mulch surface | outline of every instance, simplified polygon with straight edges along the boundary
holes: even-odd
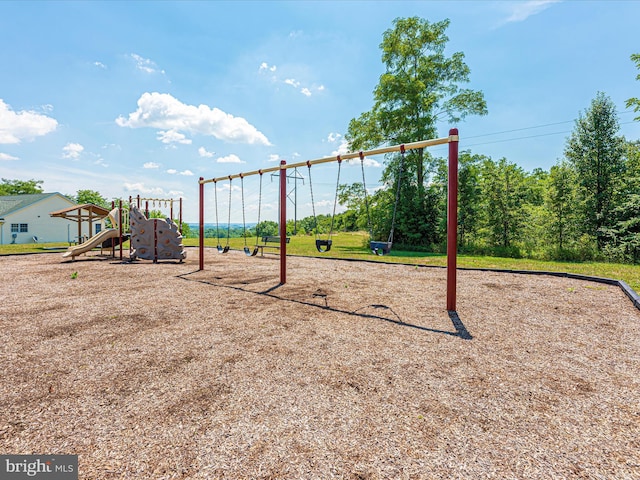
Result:
[[[456,479],[640,478],[640,314],[618,287],[565,278],[470,271],[458,271],[458,315],[445,311],[446,273],[445,269],[325,259],[289,257],[287,284],[278,286],[279,257],[249,258],[237,250],[221,256],[213,249],[206,249],[206,269],[198,272],[198,249],[189,248],[185,263],[124,262],[91,254],[68,263],[59,253],[0,257],[0,454],[78,454],[80,479],[242,478]]]

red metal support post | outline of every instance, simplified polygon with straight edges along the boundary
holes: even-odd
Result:
[[[118,209],[119,237],[119,253],[120,259],[122,262],[123,256],[123,216],[124,218],[122,203],[122,199],[119,199]]]
[[[458,130],[454,128],[449,130],[449,136],[456,138],[449,141],[448,178],[448,195],[447,236],[447,311],[456,311],[456,287],[457,265],[457,227],[458,189]]]
[[[287,245],[286,240],[286,204],[287,198],[286,193],[286,185],[287,175],[285,166],[287,161],[281,159],[280,166],[281,166],[280,173],[280,215],[279,222],[280,226],[279,230],[280,240],[280,284],[282,285],[286,283],[286,260],[287,254],[286,249]]]
[[[199,187],[199,270],[204,270],[204,184],[200,182]],[[204,178],[200,176],[200,181],[204,180]],[[216,188],[215,183],[213,188]]]

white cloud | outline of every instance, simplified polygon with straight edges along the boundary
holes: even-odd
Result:
[[[365,157],[364,160],[364,166],[366,167],[370,167],[379,168],[383,165],[382,164],[375,160],[369,157]],[[354,161],[359,161],[359,159],[354,159]]]
[[[322,84],[318,87],[311,87],[302,86],[300,89],[301,82],[297,80],[292,78],[284,79],[284,83],[293,87],[299,89],[300,93],[308,97],[309,97],[313,94],[312,89],[318,92],[322,92],[325,88]]]
[[[134,192],[138,192],[144,194],[163,195],[164,193],[163,189],[159,187],[149,187],[145,186],[141,181],[137,183],[124,183],[124,187],[125,191]]]
[[[224,182],[226,183],[219,184],[218,188],[217,186],[219,192],[231,189],[231,191],[240,191],[240,186],[235,184],[232,185],[232,182]]]
[[[199,155],[202,157],[210,158],[214,156],[215,154],[215,152],[211,152],[207,151],[204,147],[200,147],[198,150]]]
[[[18,144],[24,139],[32,139],[38,136],[42,136],[54,131],[57,127],[58,123],[55,119],[49,117],[32,111],[13,112],[10,107],[0,98],[0,144]]]
[[[138,107],[136,111],[129,114],[128,118],[121,116],[116,119],[116,123],[121,127],[140,128],[147,127],[167,130],[159,133],[159,139],[163,139],[167,132],[177,133],[181,131],[196,134],[211,136],[224,141],[241,143],[271,145],[266,136],[259,131],[242,117],[235,117],[217,108],[212,108],[202,104],[198,106],[184,104],[169,94],[151,93],[143,93],[137,103]]]
[[[539,13],[548,8],[553,4],[558,2],[561,0],[529,0],[531,1],[519,2],[514,2],[509,4],[511,7],[511,15],[504,21],[507,23],[524,21],[529,17]]]
[[[18,157],[15,157],[8,154],[2,153],[0,151],[0,161],[9,161],[18,160]]]
[[[276,162],[280,160],[280,156],[277,154],[270,154],[268,160],[270,162]]]
[[[333,205],[333,201],[331,200],[319,200],[314,202],[315,208],[319,208],[332,207]],[[306,206],[311,206],[311,203],[307,203]]]
[[[341,142],[337,149],[338,150],[333,151],[331,155],[343,155],[350,152],[350,146],[346,139],[342,138]]]
[[[106,163],[103,158],[102,159],[101,157],[94,161],[95,166],[96,165],[101,166],[105,168],[106,168],[110,165]]]
[[[181,172],[177,172],[179,171],[175,169],[170,169],[166,170],[166,173],[173,175],[180,174],[178,175],[187,176],[193,176],[194,174],[192,171],[188,170],[188,169]]]
[[[239,157],[234,154],[230,154],[224,157],[220,157],[215,161],[218,163],[247,163],[243,161],[239,158]]]
[[[278,69],[277,68],[275,65],[270,66],[265,62],[262,62],[259,68],[260,73],[261,72],[266,71],[274,72]]]
[[[332,152],[332,155],[344,155],[351,152],[349,143],[339,134],[329,134],[329,142],[333,137],[333,141],[335,141],[339,138],[341,138],[340,144],[337,149]],[[382,164],[372,158],[368,157],[364,157],[364,167],[374,167],[378,168],[382,166]],[[356,164],[360,162],[359,157],[347,160],[349,164]]]
[[[270,72],[274,74],[270,76],[271,81],[285,84],[299,90],[300,93],[308,97],[312,96],[314,91],[321,92],[325,89],[324,85],[310,87],[302,85],[300,81],[294,78],[286,78],[282,80],[275,74],[276,68],[275,66],[270,66],[265,62],[260,63],[259,72],[262,73]]]
[[[80,144],[76,143],[69,143],[62,148],[63,152],[62,158],[66,158],[77,159],[79,158],[81,153],[84,151],[84,147]]]
[[[168,130],[166,131],[157,131],[157,139],[166,144],[174,143],[187,144],[192,144],[192,139],[187,139],[185,135],[175,130]]]
[[[95,61],[93,64],[94,66],[102,69],[106,69],[107,68],[106,65],[99,61]]]
[[[143,164],[143,168],[148,169],[156,169],[160,167],[160,165],[154,162],[147,162]]]
[[[160,70],[155,62],[149,59],[144,58],[139,55],[133,53],[129,55],[135,61],[137,69],[146,73],[151,74],[159,73],[164,74],[165,72],[164,70]]]
[[[338,133],[336,133],[330,132],[327,137],[327,141],[331,143],[333,143],[335,142],[342,137],[342,135]]]

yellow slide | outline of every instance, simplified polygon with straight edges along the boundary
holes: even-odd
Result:
[[[67,251],[63,255],[63,257],[67,257],[71,256],[73,260],[75,257],[87,252],[100,245],[106,240],[112,238],[119,237],[119,229],[107,229],[102,231],[98,234],[92,237],[84,243],[74,246],[70,246]]]

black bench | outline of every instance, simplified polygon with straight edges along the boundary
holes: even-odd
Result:
[[[280,236],[262,236],[262,243],[255,246],[260,250],[261,256],[264,256],[264,249],[269,248],[277,250],[280,249],[280,240],[281,242]],[[291,237],[285,237],[285,243],[289,243]]]

